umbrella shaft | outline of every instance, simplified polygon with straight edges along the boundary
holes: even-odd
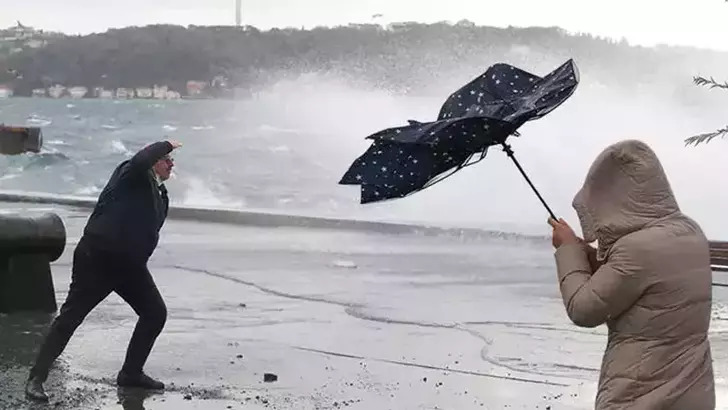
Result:
[[[550,215],[554,220],[558,220],[555,215],[545,201],[528,176],[515,157],[513,152],[511,148],[508,144],[502,143],[503,148],[506,153],[511,159],[514,163],[524,178]]]

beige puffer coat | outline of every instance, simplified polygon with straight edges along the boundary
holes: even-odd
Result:
[[[713,410],[715,406],[714,378],[708,332],[710,323],[712,295],[709,245],[699,225],[681,212],[660,162],[653,151],[643,142],[628,140],[612,145],[601,153],[590,168],[583,187],[575,197],[573,205],[578,214],[586,243],[599,242],[596,250],[586,245],[562,245],[555,253],[560,289],[569,318],[578,326],[594,327],[607,323],[608,340],[602,363],[595,408],[599,410]]]

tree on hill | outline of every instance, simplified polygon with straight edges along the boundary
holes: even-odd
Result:
[[[184,92],[188,80],[210,81],[217,76],[224,76],[232,86],[248,89],[276,81],[285,76],[311,72],[328,72],[347,80],[398,92],[417,92],[452,79],[454,87],[494,62],[505,62],[526,68],[535,73],[545,73],[569,58],[574,58],[582,71],[588,73],[585,82],[633,91],[637,87],[652,87],[657,92],[675,92],[674,84],[686,75],[689,66],[685,62],[711,69],[716,65],[728,63],[728,53],[677,47],[646,48],[584,34],[570,34],[558,27],[500,28],[481,26],[465,21],[455,23],[397,23],[387,26],[364,24],[328,28],[259,30],[254,27],[212,27],[161,25],[115,29],[103,33],[54,39],[45,47],[16,54],[0,60],[0,83],[11,83],[17,95],[29,95],[33,88],[47,87],[54,84],[107,88],[167,85],[174,90]],[[659,70],[638,70],[633,67],[659,67]]]

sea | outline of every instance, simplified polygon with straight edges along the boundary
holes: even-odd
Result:
[[[359,187],[339,185],[338,181],[355,158],[369,147],[368,135],[388,127],[404,125],[409,120],[433,120],[451,89],[433,87],[429,94],[403,95],[374,87],[366,88],[327,75],[315,73],[281,81],[240,100],[129,100],[12,98],[0,100],[0,123],[42,127],[44,142],[42,153],[0,157],[0,190],[26,191],[96,198],[116,165],[150,142],[166,139],[180,140],[184,145],[175,154],[174,176],[167,184],[173,205],[264,211],[358,219],[472,227],[536,235],[548,235],[547,213],[513,164],[499,148],[492,148],[482,161],[425,190],[404,198],[364,205],[359,203]],[[580,85],[573,97],[544,118],[526,124],[510,141],[518,160],[556,214],[579,226],[570,202],[594,157],[609,144],[625,138],[639,138],[651,144],[661,157],[683,209],[701,222],[711,237],[728,239],[728,221],[723,210],[728,198],[723,187],[728,164],[723,158],[728,142],[717,140],[700,147],[684,147],[683,138],[724,126],[724,108],[713,104],[717,96],[706,89],[706,101],[696,104],[654,95]],[[471,78],[463,73],[463,84]],[[458,81],[448,77],[448,84]]]

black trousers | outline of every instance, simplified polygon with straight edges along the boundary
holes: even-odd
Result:
[[[63,351],[75,331],[89,313],[113,291],[126,301],[134,310],[139,317],[128,347],[124,364],[122,370],[132,374],[141,372],[156,340],[165,325],[167,314],[166,306],[145,263],[134,263],[121,256],[94,248],[90,240],[82,238],[74,252],[70,290],[41,347],[30,375],[46,381],[51,365]]]

